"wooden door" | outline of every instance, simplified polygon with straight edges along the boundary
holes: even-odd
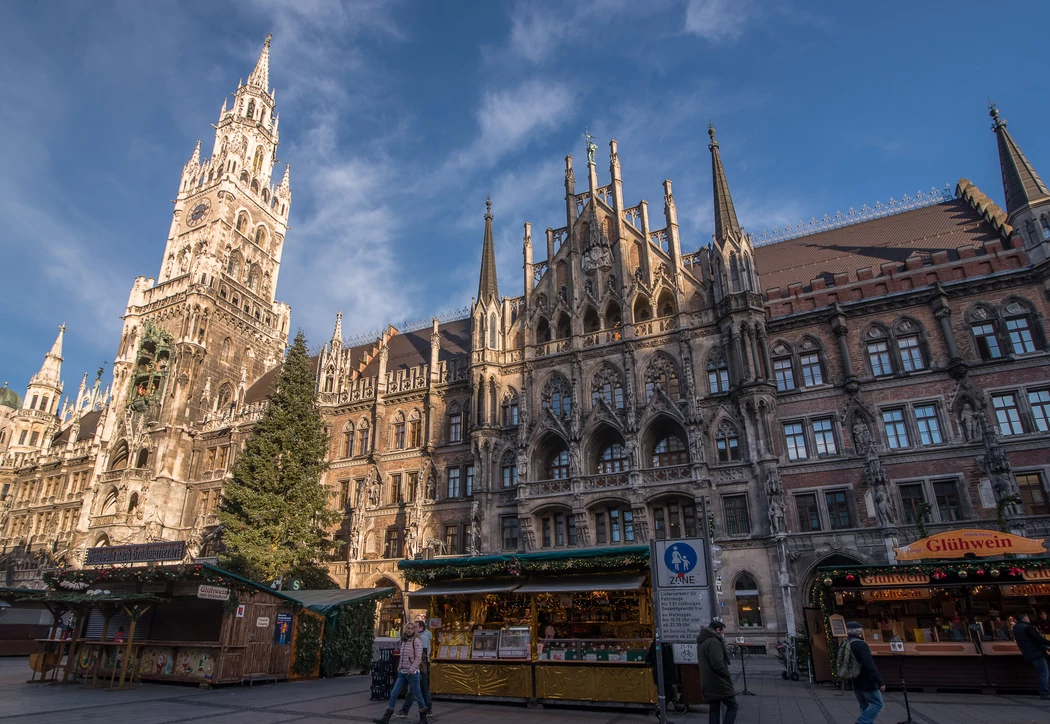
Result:
[[[832,675],[827,640],[824,629],[822,610],[813,608],[804,608],[811,645],[811,658],[813,663],[814,681],[820,683],[832,680]]]
[[[273,646],[273,635],[278,607],[276,603],[266,603],[258,600],[251,605],[252,613],[251,619],[248,623],[247,641],[248,649],[245,675],[265,674],[269,672]]]

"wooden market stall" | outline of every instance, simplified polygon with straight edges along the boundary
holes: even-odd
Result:
[[[22,600],[25,595],[33,589],[0,587],[0,656],[32,655],[38,651],[37,639],[46,637],[53,624],[53,617],[47,607],[38,602]]]
[[[812,596],[820,612],[811,612],[810,632],[814,651],[826,651],[829,659],[815,664],[818,681],[834,677],[833,665],[838,643],[845,639],[845,621],[858,621],[864,626],[864,637],[890,689],[898,686],[902,676],[910,689],[1005,691],[1038,689],[1034,669],[1022,657],[1011,633],[1017,616],[1027,612],[1036,624],[1039,611],[1050,611],[1050,557],[1002,558],[1003,553],[1012,550],[1005,542],[1027,547],[1013,549],[1030,553],[1043,549],[1042,542],[987,530],[946,532],[898,549],[898,566],[838,566],[818,569]],[[946,549],[941,546],[945,541],[985,541],[977,548]],[[934,556],[916,555],[930,540]],[[954,553],[975,554],[968,557],[944,555]],[[993,557],[981,557],[974,552],[987,553]]]
[[[96,682],[99,672],[110,675],[120,669],[120,682],[138,680],[174,681],[212,685],[316,676],[319,670],[324,619],[288,595],[208,564],[188,564],[171,566],[146,566],[62,571],[51,583],[54,590],[34,593],[34,599],[52,606],[64,606],[74,614],[70,630],[60,635],[56,629],[41,645],[42,653],[58,659],[62,681]]]
[[[393,596],[394,588],[361,588],[356,589],[304,590],[287,591],[287,595],[298,601],[309,610],[325,618],[321,658],[320,675],[327,678],[366,669],[371,665],[377,613],[377,603]]]
[[[648,547],[639,547],[473,557],[424,561],[403,561],[399,564],[409,581],[425,585],[409,594],[412,609],[426,609],[434,635],[430,689],[435,696],[530,702],[597,702],[626,705],[650,705],[656,701],[655,683],[646,658],[653,638],[652,594],[648,578]]]

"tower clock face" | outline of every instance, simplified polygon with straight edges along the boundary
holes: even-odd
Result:
[[[206,199],[203,199],[196,204],[191,210],[187,220],[188,226],[195,226],[205,220],[210,210],[210,201]]]

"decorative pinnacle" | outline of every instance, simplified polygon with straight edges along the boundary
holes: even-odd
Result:
[[[487,196],[486,205],[486,210],[485,219],[492,219],[492,207],[491,196]]]
[[[272,38],[272,34],[267,34],[267,35],[264,42],[264,46],[268,48],[270,46]]]
[[[1007,126],[1007,121],[999,117],[999,111],[993,100],[989,98],[989,115],[993,120],[992,130],[997,130],[998,128]]]
[[[715,128],[713,122],[709,122],[708,134],[710,139],[709,150],[712,150],[719,147],[715,134],[716,134]]]

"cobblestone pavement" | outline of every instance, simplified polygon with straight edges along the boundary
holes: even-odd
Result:
[[[36,724],[68,724],[97,721],[106,724],[180,724],[188,721],[209,724],[276,724],[282,722],[368,722],[383,712],[384,703],[370,701],[367,676],[204,690],[176,685],[145,684],[133,690],[117,692],[25,683],[30,672],[25,658],[0,659],[0,723],[29,722]],[[858,708],[851,692],[832,687],[782,681],[776,661],[748,661],[748,689],[757,696],[740,696],[739,724],[853,724]],[[915,724],[1050,724],[1050,702],[1040,702],[1035,696],[985,696],[974,694],[915,694],[910,695],[912,717]],[[636,711],[557,708],[529,709],[519,705],[491,705],[435,701],[436,721],[460,724],[584,724],[656,724],[654,716]],[[887,703],[878,724],[896,724],[906,718],[901,693],[886,694]],[[676,724],[707,724],[707,707],[696,707],[697,711],[668,717]],[[737,690],[743,689],[736,664]]]

